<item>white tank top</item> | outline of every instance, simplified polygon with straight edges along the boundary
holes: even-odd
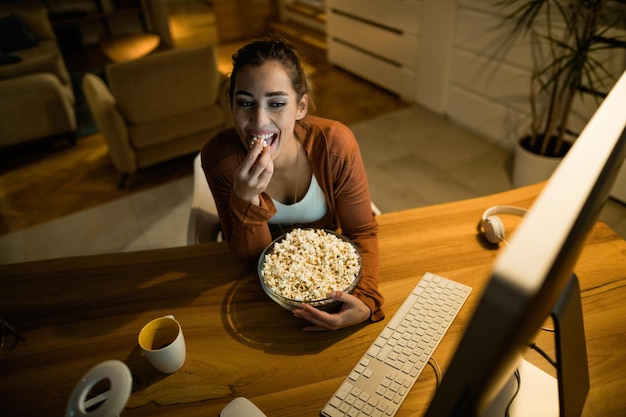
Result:
[[[286,205],[272,198],[277,211],[275,215],[267,222],[271,224],[277,224],[291,226],[298,224],[310,223],[318,220],[327,214],[327,206],[324,194],[316,179],[313,174],[309,188],[304,198],[294,204]]]

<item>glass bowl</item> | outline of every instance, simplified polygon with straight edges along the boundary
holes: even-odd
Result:
[[[306,303],[324,311],[333,311],[339,307],[341,303],[325,296],[329,291],[318,289],[319,298],[309,294],[315,292],[314,285],[307,286],[306,281],[321,270],[328,271],[328,266],[334,274],[344,274],[340,271],[345,270],[345,284],[341,290],[351,294],[358,284],[361,277],[362,261],[358,247],[350,240],[344,236],[331,230],[319,229],[296,229],[284,234],[272,241],[263,251],[258,259],[257,273],[264,292],[276,303],[287,310],[293,310]],[[353,250],[351,257],[352,261],[356,260],[357,266],[352,265],[352,262],[348,262],[349,267],[345,267],[344,257],[331,258],[332,250],[326,251],[313,262],[305,256],[312,253],[305,250],[301,251],[294,245],[287,253],[293,255],[301,252],[305,253],[301,270],[303,275],[295,278],[293,268],[289,268],[285,277],[275,277],[281,279],[296,281],[311,291],[305,296],[290,298],[273,290],[267,282],[264,276],[264,271],[268,257],[275,253],[278,244],[280,249],[284,241],[290,233],[299,231],[309,233],[313,232],[322,236],[324,241],[336,242],[333,236],[341,241],[339,247],[348,242],[348,247],[344,246],[344,250]],[[318,279],[316,283],[322,281]]]

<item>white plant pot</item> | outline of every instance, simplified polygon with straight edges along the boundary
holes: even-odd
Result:
[[[563,158],[551,157],[542,156],[531,152],[522,147],[518,140],[516,147],[514,157],[512,180],[513,187],[516,188],[536,183],[549,179],[556,168]]]
[[[518,141],[516,144],[513,167],[512,182],[513,187],[516,188],[547,180],[552,174],[563,158],[547,157],[533,153],[522,147]],[[626,161],[618,174],[610,195],[615,199],[623,204],[626,204]]]

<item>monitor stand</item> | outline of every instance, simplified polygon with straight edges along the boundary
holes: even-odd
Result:
[[[525,360],[521,361],[518,369],[521,382],[520,386],[515,375],[508,382],[481,417],[503,417],[510,403],[509,417],[535,416],[556,417],[577,417],[581,415],[589,388],[589,378],[579,282],[573,273],[552,312],[552,316],[555,328],[555,343],[557,370],[557,379],[551,376]],[[515,394],[519,386],[519,393]]]

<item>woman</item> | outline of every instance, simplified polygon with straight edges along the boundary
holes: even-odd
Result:
[[[308,227],[338,230],[357,244],[362,254],[362,279],[352,294],[333,292],[329,296],[343,303],[341,310],[333,315],[307,305],[293,311],[295,315],[311,323],[303,330],[318,330],[337,329],[358,324],[368,320],[377,321],[385,317],[382,310],[383,298],[378,289],[379,256],[377,235],[378,225],[371,211],[369,191],[364,166],[355,137],[346,126],[338,122],[306,115],[311,102],[311,85],[303,70],[301,59],[296,49],[280,38],[253,41],[233,55],[233,70],[230,78],[229,97],[235,126],[223,131],[207,142],[202,151],[202,165],[217,206],[224,236],[234,254],[244,261],[255,265],[262,250],[276,237],[293,227]]]

